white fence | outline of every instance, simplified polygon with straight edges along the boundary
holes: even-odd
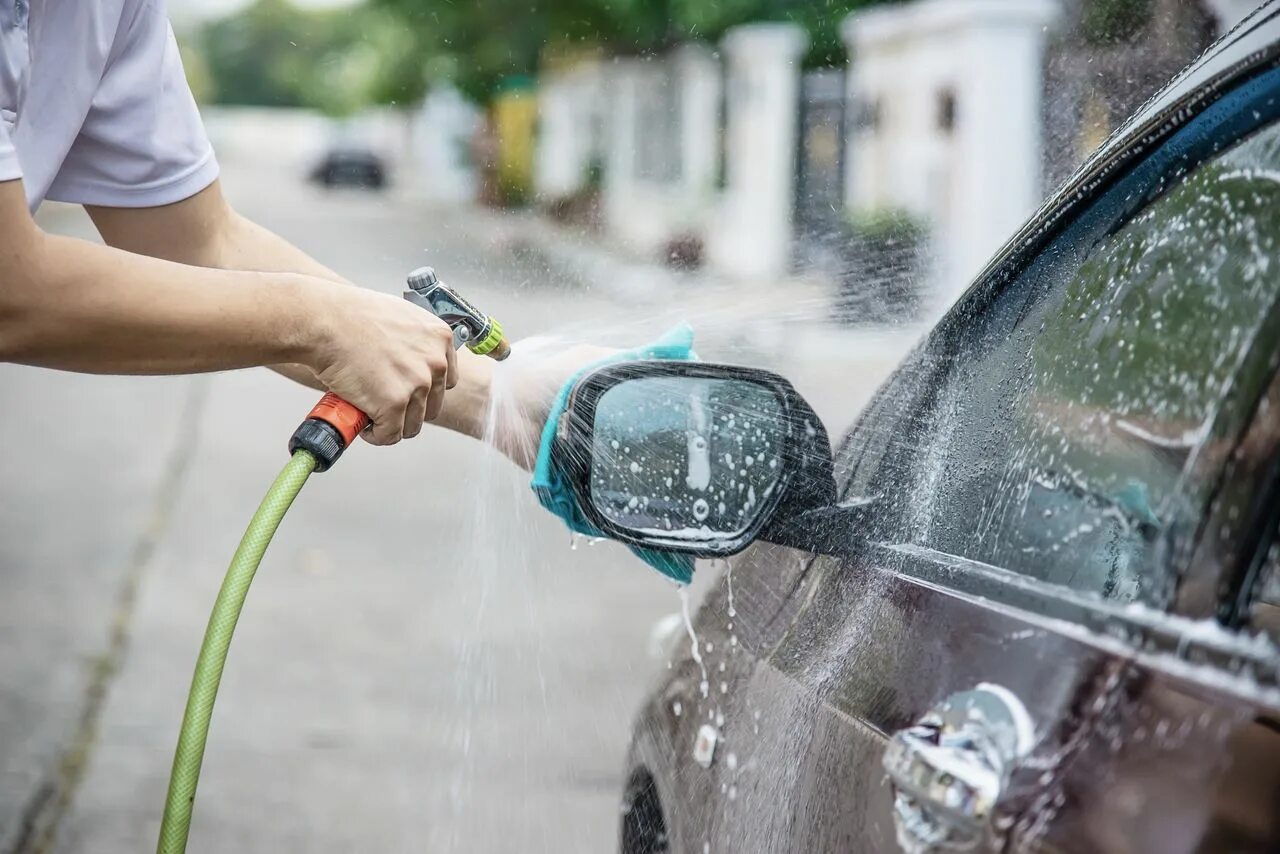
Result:
[[[804,32],[790,24],[752,24],[733,29],[718,46],[688,45],[661,57],[599,60],[542,77],[539,94],[538,190],[546,199],[570,195],[584,188],[594,166],[602,167],[604,224],[611,238],[651,255],[678,241],[700,240],[711,267],[733,277],[772,278],[790,269],[795,241],[797,159],[814,153],[796,149],[802,123],[800,88]],[[844,204],[830,219],[836,223],[863,213],[904,213],[924,224],[930,235],[932,308],[946,307],[1044,195],[1040,172],[1045,49],[1059,11],[1059,0],[918,0],[859,12],[845,21],[842,33],[850,57],[843,105],[836,105],[840,159],[830,197]],[[1240,17],[1255,0],[1204,0],[1225,27]],[[834,136],[811,133],[806,141],[815,144]]]
[[[807,42],[801,28],[786,24],[753,24],[733,29],[717,48],[689,45],[665,57],[607,61],[545,78],[540,91],[539,188],[545,196],[569,195],[581,187],[593,156],[604,164],[604,217],[610,235],[636,250],[653,254],[675,239],[695,237],[703,242],[708,263],[730,276],[767,279],[786,273],[792,258],[801,59]],[[848,76],[847,102],[861,118],[844,137],[844,204],[847,211],[890,209],[911,212],[934,226],[939,278],[951,292],[967,279],[1039,199],[1039,84],[1046,25],[1052,20],[1053,0],[924,0],[914,4],[869,12],[849,19],[843,31],[851,53],[858,57]]]

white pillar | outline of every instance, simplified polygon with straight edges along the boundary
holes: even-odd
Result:
[[[1040,0],[974,0],[956,53],[968,72],[958,77],[956,130],[958,145],[955,156],[966,167],[961,170],[950,218],[953,228],[953,277],[965,285],[1026,219],[1041,200],[1043,60],[1047,25],[1056,11],[1054,4]]]
[[[708,253],[711,263],[726,274],[766,279],[786,273],[791,248],[796,136],[801,55],[808,39],[800,26],[780,24],[749,24],[731,30],[722,43],[727,69],[726,187],[718,215],[708,237]]]
[[[686,203],[695,207],[705,204],[714,193],[718,167],[720,80],[719,63],[713,51],[705,44],[689,43],[678,48],[674,55],[681,87],[681,128],[682,166],[681,181]]]
[[[437,202],[458,203],[475,201],[479,179],[469,156],[474,137],[481,123],[481,110],[451,86],[441,85],[431,88],[417,114],[413,131],[418,152],[422,191],[426,198]]]
[[[551,73],[540,76],[538,90],[538,133],[535,163],[535,187],[539,196],[548,199],[560,198],[572,194],[579,186],[577,142],[574,137],[574,86],[564,73]]]
[[[606,109],[605,171],[603,185],[603,205],[606,221],[612,230],[625,233],[625,223],[636,195],[635,152],[638,79],[642,71],[641,62],[631,59],[616,59],[609,70],[605,85]]]
[[[539,125],[535,169],[535,183],[538,194],[547,199],[563,198],[581,190],[585,185],[592,158],[596,154],[594,126],[600,98],[600,69],[593,59],[569,67],[545,73],[540,77],[538,92]]]

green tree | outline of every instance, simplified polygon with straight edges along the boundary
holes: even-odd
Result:
[[[369,103],[406,104],[418,102],[429,80],[446,78],[477,100],[486,101],[508,78],[533,75],[546,55],[595,48],[614,54],[652,54],[689,40],[717,41],[732,26],[755,21],[790,21],[803,26],[810,35],[809,65],[840,64],[845,58],[838,27],[849,12],[873,4],[876,0],[538,0],[485,0],[481,2],[440,2],[433,0],[373,0],[351,10],[302,11],[287,0],[258,0],[246,10],[206,26],[201,40],[214,99],[223,103],[275,106],[307,106],[342,115]]]
[[[1089,0],[1086,5],[1082,22],[1082,29],[1087,40],[1096,44],[1112,44],[1132,39],[1150,22],[1153,12],[1153,0]]]
[[[184,41],[180,43],[180,54],[188,84],[196,101],[202,103],[212,100],[215,94],[214,81],[203,50],[198,42]]]
[[[755,21],[790,21],[803,26],[810,35],[809,66],[843,63],[845,56],[838,30],[847,13],[874,4],[876,0],[632,0],[487,0],[481,3],[425,3],[420,0],[370,0],[376,7],[393,11],[414,40],[419,56],[436,58],[455,84],[473,97],[485,101],[507,77],[533,74],[544,52],[594,45],[614,54],[644,54],[662,51],[686,40],[716,41],[732,26]]]
[[[421,97],[425,84],[425,62],[417,40],[394,11],[375,8],[317,11],[302,10],[286,0],[259,0],[243,11],[205,26],[198,43],[206,62],[213,99],[221,103],[281,107],[310,107],[334,115],[347,115],[370,103],[414,103]]]
[[[300,87],[283,68],[288,53],[303,50],[297,39],[304,38],[305,18],[287,0],[259,0],[243,12],[208,24],[202,33],[200,39],[213,85],[213,98],[222,103],[267,106],[301,106]]]

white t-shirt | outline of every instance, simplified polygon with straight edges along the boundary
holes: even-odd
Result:
[[[0,181],[22,178],[32,211],[45,199],[117,207],[147,207],[178,202],[209,186],[218,175],[217,163],[186,80],[163,0],[0,0]]]

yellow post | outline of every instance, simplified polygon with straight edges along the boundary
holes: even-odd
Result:
[[[537,118],[537,104],[533,81],[523,76],[505,82],[493,101],[492,112],[497,142],[497,176],[500,194],[506,204],[517,205],[525,202],[532,196],[535,139]]]

